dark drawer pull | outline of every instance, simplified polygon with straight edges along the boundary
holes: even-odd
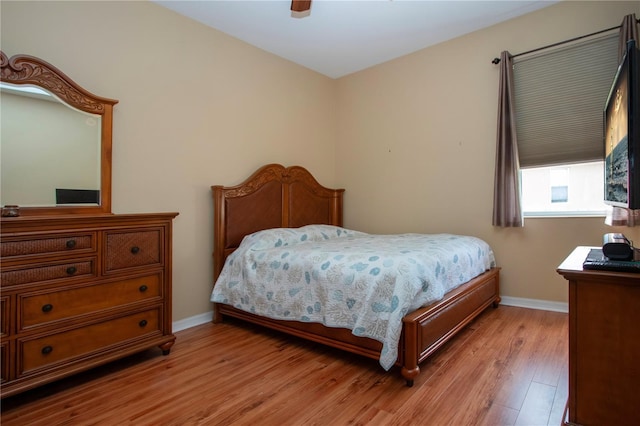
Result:
[[[140,249],[139,247],[135,246],[131,248],[131,253],[135,255],[135,254],[139,253]]]
[[[52,311],[53,307],[53,305],[51,304],[46,304],[42,306],[42,311],[46,313]]]
[[[147,285],[142,285],[139,287],[139,291],[142,292],[146,292],[148,289]]]
[[[72,275],[76,273],[77,269],[76,267],[71,266],[66,269],[66,271],[68,275]]]
[[[43,355],[47,355],[51,353],[53,351],[53,347],[48,345],[44,347],[43,347],[41,351],[41,352]]]
[[[75,248],[76,245],[76,241],[74,240],[68,240],[66,243],[66,247],[67,249],[71,249]]]
[[[141,320],[139,323],[139,325],[141,328],[146,326],[147,325],[147,321],[145,320]]]

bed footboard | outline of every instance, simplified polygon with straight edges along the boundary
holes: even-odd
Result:
[[[420,372],[419,364],[454,336],[465,326],[474,319],[490,305],[497,307],[500,301],[499,290],[499,268],[494,268],[448,293],[446,297],[440,301],[411,313],[404,317],[402,344],[404,350],[401,354],[399,360],[402,375],[406,380],[408,386],[412,386],[414,379]]]
[[[398,360],[396,365],[400,366],[402,375],[408,386],[413,386],[414,379],[420,374],[419,365],[489,306],[497,306],[500,300],[499,291],[499,268],[494,268],[446,294],[442,300],[407,315],[403,320],[403,329]],[[251,314],[217,302],[214,306],[214,322],[221,322],[226,315],[292,335],[354,353],[373,359],[378,359],[383,345],[374,340],[353,335],[350,330],[326,327],[321,324],[276,320]]]

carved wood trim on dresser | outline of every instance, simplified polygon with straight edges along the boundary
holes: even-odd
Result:
[[[1,263],[0,268],[0,353],[1,393],[5,397],[157,345],[166,356],[175,340],[172,330],[171,300],[172,292],[172,220],[179,213],[153,213],[155,214],[35,216],[3,218],[0,224]]]

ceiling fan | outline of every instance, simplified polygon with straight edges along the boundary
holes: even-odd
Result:
[[[310,11],[311,5],[311,0],[292,0],[290,10],[293,12],[306,12]]]

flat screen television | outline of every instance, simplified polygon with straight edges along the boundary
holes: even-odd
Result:
[[[639,51],[634,41],[630,41],[627,45],[627,50],[622,61],[617,70],[605,105],[604,114],[605,174],[605,203],[614,206],[632,209],[640,209],[640,58]]]

